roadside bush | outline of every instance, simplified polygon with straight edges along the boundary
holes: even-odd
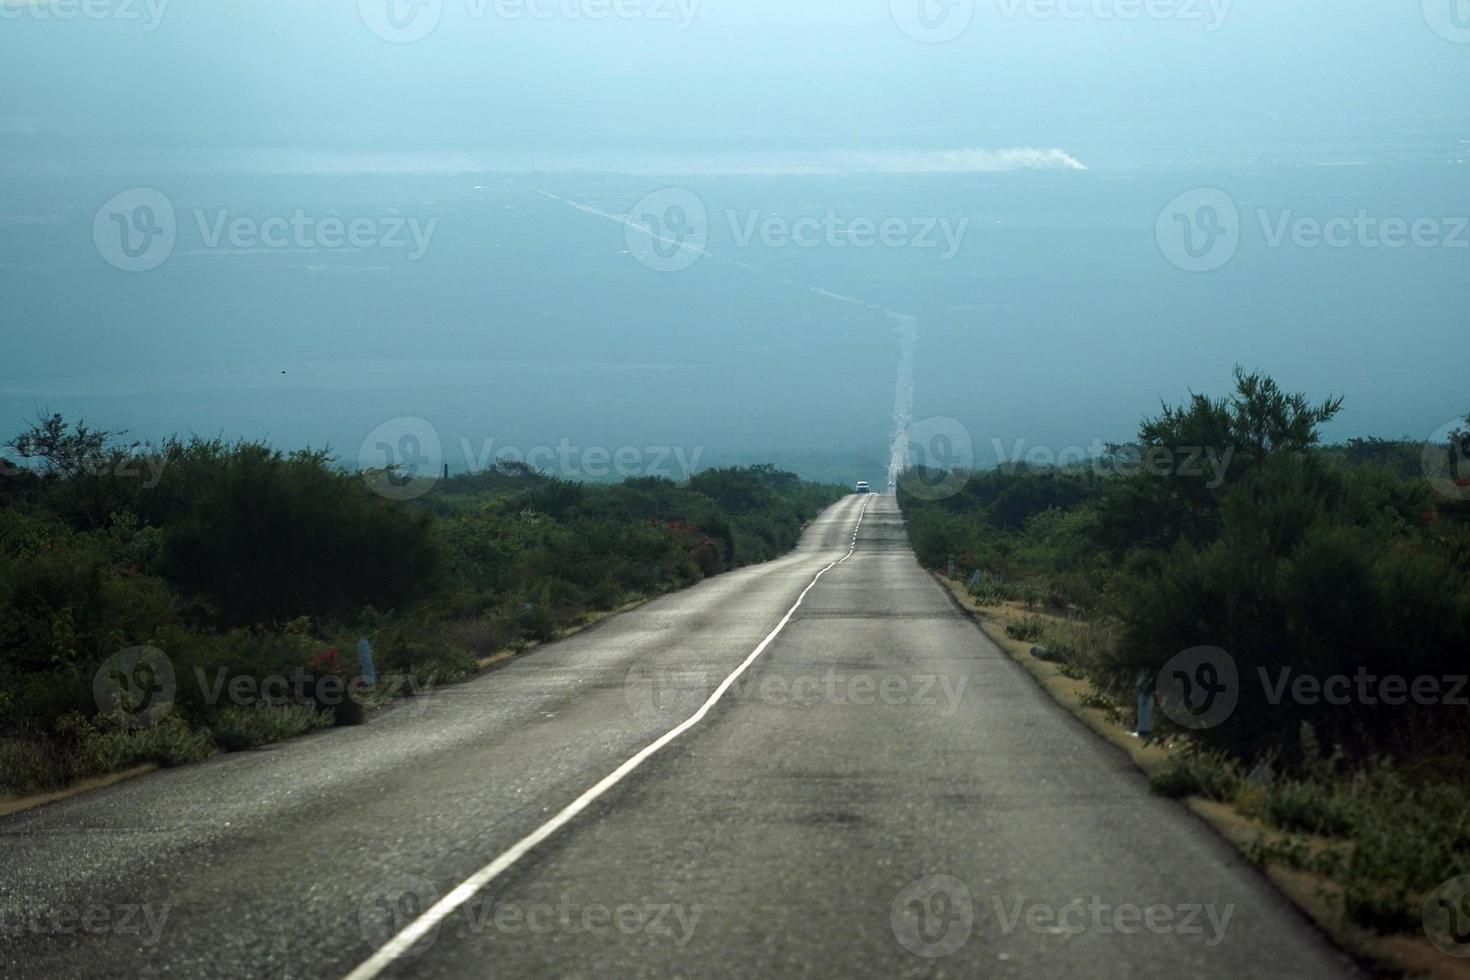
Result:
[[[1264,788],[1253,811],[1285,833],[1262,838],[1253,848],[1253,857],[1259,862],[1276,861],[1315,872],[1341,884],[1344,914],[1356,924],[1384,932],[1418,930],[1424,897],[1443,881],[1470,872],[1470,827],[1464,815],[1470,811],[1470,786],[1452,782],[1422,783],[1393,762],[1375,759],[1347,778],[1326,782],[1288,782]],[[1328,846],[1312,845],[1305,835],[1328,835]]]
[[[611,486],[582,486],[550,481],[521,493],[498,497],[472,513],[463,509],[443,524],[440,536],[448,557],[448,578],[455,584],[450,604],[456,619],[503,624],[505,646],[550,639],[591,612],[617,607],[635,596],[651,596],[681,588],[740,565],[770,559],[794,547],[805,523],[841,496],[840,488],[804,485],[796,477],[766,466],[701,473],[685,487],[661,478],[642,478]]]
[[[163,582],[119,563],[112,538],[104,532],[77,532],[46,517],[0,509],[0,650],[0,681],[6,693],[0,702],[0,729],[47,731],[61,715],[92,705],[91,677],[103,660],[127,646],[146,643],[178,620],[174,597]]]
[[[117,434],[49,416],[8,445],[30,464],[0,483],[0,786],[34,788],[148,761],[174,765],[222,749],[246,748],[293,736],[323,723],[356,724],[364,718],[361,701],[325,693],[356,677],[358,638],[371,641],[381,683],[363,696],[373,703],[464,678],[496,650],[552,639],[595,612],[689,585],[747,562],[766,560],[794,547],[805,523],[846,491],[812,484],[768,466],[711,470],[682,485],[653,477],[597,487],[555,480],[518,465],[444,481],[443,491],[407,504],[384,499],[322,452],[282,453],[260,443],[170,438],[158,448],[117,444]],[[129,732],[99,718],[92,681],[106,658],[135,645],[155,647],[168,658],[176,677],[171,714],[152,728]],[[289,703],[263,703],[266,680],[287,681]]]
[[[18,738],[0,738],[0,794],[11,793],[19,794],[54,788],[63,785],[69,777],[66,760],[54,744],[38,740]]]
[[[214,747],[208,735],[190,728],[177,714],[169,714],[154,726],[134,731],[103,724],[99,726],[81,715],[73,715],[63,718],[58,730],[68,748],[68,778],[72,779],[104,774],[151,762],[167,767],[199,761],[212,753]]]
[[[225,751],[240,751],[289,739],[332,724],[331,716],[309,705],[288,704],[284,705],[257,704],[253,706],[230,706],[220,711],[212,727],[215,743]]]
[[[164,573],[180,592],[206,600],[215,623],[227,627],[277,623],[303,616],[353,616],[366,605],[395,609],[432,595],[442,567],[426,515],[401,507],[373,493],[362,480],[330,469],[330,458],[321,453],[284,454],[257,444],[224,445],[196,441],[185,446],[173,445],[170,478],[190,487],[165,529]]]
[[[1198,752],[1187,754],[1172,761],[1168,767],[1150,777],[1150,787],[1154,792],[1172,799],[1179,799],[1195,795],[1222,802],[1232,802],[1242,786],[1243,776],[1236,765],[1223,757],[1207,753]]]
[[[1246,760],[1276,748],[1291,752],[1302,724],[1309,724],[1327,744],[1342,745],[1353,759],[1384,753],[1409,757],[1449,741],[1467,746],[1467,716],[1438,704],[1385,706],[1351,697],[1348,704],[1302,703],[1280,687],[1294,677],[1344,675],[1445,677],[1465,672],[1465,638],[1470,635],[1470,573],[1452,563],[1383,495],[1363,496],[1365,484],[1353,484],[1303,458],[1280,457],[1260,467],[1225,499],[1220,538],[1198,551],[1184,545],[1163,560],[1158,573],[1127,580],[1118,605],[1126,630],[1117,661],[1123,675],[1140,668],[1155,672],[1178,651],[1208,643],[1230,652],[1240,674],[1239,704],[1224,724],[1197,733],[1198,739]]]
[[[1041,639],[1045,632],[1045,621],[1036,616],[1027,616],[1015,622],[1009,624],[1004,628],[1008,636],[1022,642],[1033,642]]]
[[[1002,579],[988,572],[977,570],[972,584],[968,586],[968,593],[983,605],[997,606],[1015,598],[1014,590]]]
[[[1246,812],[1259,817],[1284,830],[1316,835],[1339,837],[1347,835],[1353,831],[1352,807],[1333,784],[1308,781],[1289,781],[1270,784],[1260,791],[1256,800],[1244,808]]]

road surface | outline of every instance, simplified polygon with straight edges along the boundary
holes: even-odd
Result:
[[[658,977],[692,975],[747,977],[1344,978],[1355,970],[1225,844],[1183,808],[1155,797],[1126,759],[1052,704],[1024,672],[983,636],[914,560],[892,496],[848,497],[811,525],[797,552],[660,599],[474,680],[375,714],[367,725],[163,772],[0,820],[0,974],[10,977]],[[662,745],[656,741],[702,710],[699,720]],[[710,696],[744,664],[716,704]]]

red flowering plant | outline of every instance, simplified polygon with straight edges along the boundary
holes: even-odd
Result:
[[[329,646],[312,657],[307,665],[314,673],[342,675],[343,671],[340,652],[336,646]]]
[[[320,710],[331,712],[335,725],[351,725],[361,723],[364,717],[364,707],[357,692],[347,676],[348,672],[337,646],[329,646],[312,657],[308,663],[308,692]]]

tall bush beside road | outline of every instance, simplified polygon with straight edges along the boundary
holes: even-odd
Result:
[[[1181,652],[1209,646],[1227,652],[1237,675],[1238,701],[1228,718],[1192,730],[1192,742],[1251,764],[1267,752],[1288,769],[1304,764],[1299,737],[1305,722],[1327,746],[1341,746],[1348,759],[1470,749],[1470,710],[1451,711],[1444,703],[1387,705],[1375,693],[1382,678],[1446,678],[1470,673],[1470,522],[1464,502],[1435,495],[1423,474],[1405,472],[1405,461],[1421,452],[1377,440],[1322,448],[1318,428],[1340,411],[1342,398],[1317,402],[1283,391],[1269,376],[1237,370],[1235,393],[1220,400],[1197,395],[1142,422],[1135,443],[1109,447],[1110,458],[1061,470],[1018,465],[972,475],[961,493],[935,502],[899,493],[916,552],[927,565],[956,568],[999,595],[1063,608],[1118,624],[1121,640],[1112,656],[1095,661],[1094,681],[1122,702],[1131,704],[1139,671],[1153,678]],[[1345,703],[1300,695],[1315,683],[1341,677],[1354,679]],[[1186,469],[1179,460],[1220,460],[1219,467]]]

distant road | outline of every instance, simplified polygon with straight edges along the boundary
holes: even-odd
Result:
[[[409,977],[739,977],[1344,978],[1355,970],[1227,846],[1183,808],[1152,796],[1128,761],[1051,703],[1026,673],[985,638],[913,559],[893,497],[849,497],[822,515],[793,554],[665,597],[472,681],[374,715],[367,725],[152,775],[0,821],[0,974],[16,977]],[[458,886],[491,869],[496,876],[410,945],[402,932]],[[712,692],[748,660],[749,667],[699,721],[608,785],[594,787],[704,707]]]

